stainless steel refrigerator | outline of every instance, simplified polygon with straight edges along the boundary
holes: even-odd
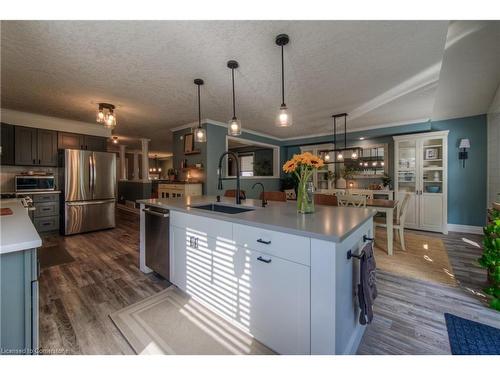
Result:
[[[115,227],[116,191],[116,155],[112,153],[77,150],[64,150],[63,178],[64,184],[64,197],[63,218],[64,234],[67,235]]]

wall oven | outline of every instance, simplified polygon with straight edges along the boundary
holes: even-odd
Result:
[[[15,188],[16,192],[23,192],[30,191],[28,192],[39,191],[48,191],[55,190],[55,180],[53,175],[15,175]]]

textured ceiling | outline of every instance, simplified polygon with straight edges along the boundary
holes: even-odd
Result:
[[[231,91],[230,71],[226,66],[227,59],[235,59],[241,64],[235,73],[237,114],[245,128],[284,138],[331,132],[330,114],[337,112],[352,112],[349,130],[432,117],[434,104],[449,23],[445,21],[1,21],[2,107],[89,122],[95,121],[96,102],[105,101],[117,104],[118,124],[116,134],[131,137],[147,137],[152,139],[151,149],[171,152],[171,128],[195,121],[197,117],[195,77],[203,78],[206,84],[202,88],[202,117],[225,122],[231,117]],[[285,48],[286,102],[293,113],[294,127],[285,129],[274,128],[274,119],[280,103],[280,50],[273,42],[278,33],[288,33],[292,41]]]

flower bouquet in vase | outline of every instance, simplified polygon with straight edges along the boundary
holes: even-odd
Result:
[[[292,173],[298,178],[297,197],[297,211],[300,213],[314,213],[314,195],[313,197],[314,187],[311,178],[314,170],[321,168],[324,164],[323,160],[320,157],[312,155],[309,151],[304,153],[295,155],[283,165],[283,171],[286,173]]]

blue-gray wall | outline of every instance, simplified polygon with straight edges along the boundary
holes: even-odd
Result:
[[[476,116],[432,122],[432,131],[449,130],[448,143],[448,223],[464,225],[483,226],[486,220],[487,194],[487,115]],[[470,139],[471,147],[468,151],[468,158],[465,169],[458,157],[458,146],[462,138]]]
[[[389,172],[392,177],[394,168],[393,141],[392,136],[398,135],[432,131],[449,130],[448,147],[448,222],[452,224],[480,226],[485,224],[487,173],[487,120],[486,115],[479,115],[470,117],[412,124],[347,133],[347,142],[349,146],[364,146],[387,143],[389,147]],[[198,155],[187,157],[189,164],[202,161],[205,166],[204,193],[210,195],[216,195],[222,193],[217,190],[217,165],[220,154],[225,151],[227,128],[211,124],[204,124],[207,130],[208,142],[200,147],[202,153]],[[281,141],[274,139],[243,132],[242,138],[280,146],[280,154],[281,164],[295,154],[300,152],[300,146],[333,142],[332,136],[323,136]],[[250,198],[258,196],[258,192],[251,190],[251,186],[258,181],[263,183],[267,191],[280,190],[280,179],[242,179],[241,186]],[[185,129],[174,133],[174,167],[179,168],[180,162],[183,158],[183,144],[179,137],[190,130]],[[461,138],[468,138],[471,142],[466,168],[462,168],[458,158],[458,144]],[[224,189],[232,189],[236,184],[232,181],[224,181]],[[363,142],[358,139],[364,137]]]
[[[392,136],[406,134],[434,131],[449,130],[448,143],[448,223],[453,224],[479,226],[483,226],[486,220],[487,192],[487,115],[480,115],[470,117],[420,123],[348,133],[347,138],[348,146],[389,143],[389,173],[393,177],[394,166],[393,143]],[[282,160],[287,160],[296,153],[300,153],[300,146],[314,144],[329,143],[333,141],[333,136],[322,136],[292,140],[282,141]],[[469,158],[466,163],[466,168],[462,168],[462,164],[458,159],[458,146],[461,138],[468,138],[471,142],[471,148],[469,152]],[[359,141],[359,137],[364,137],[365,141]]]
[[[217,190],[218,177],[217,172],[219,158],[222,153],[226,151],[226,141],[227,129],[218,125],[207,124],[207,156],[206,171],[207,175],[206,182],[206,194],[211,195],[223,195],[222,191]],[[266,191],[278,191],[280,188],[280,182],[279,178],[243,178],[240,179],[241,189],[245,190],[247,198],[258,198],[260,191],[259,186],[254,190],[250,189],[255,182],[261,182],[265,187]],[[280,141],[265,137],[255,135],[244,131],[239,138],[280,146]],[[230,189],[234,189],[236,185],[235,181],[223,181],[224,190]]]

